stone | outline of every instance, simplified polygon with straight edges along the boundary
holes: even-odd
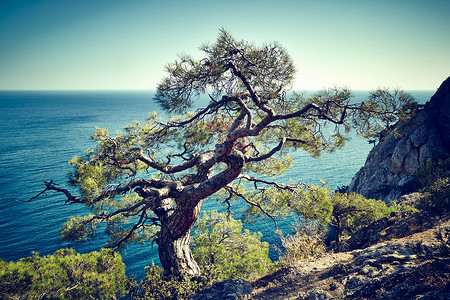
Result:
[[[326,292],[320,289],[316,290],[315,290],[308,292],[305,296],[301,296],[296,299],[300,300],[325,300],[332,299],[332,296]]]
[[[390,171],[394,174],[398,174],[402,172],[403,170],[403,163],[405,159],[405,158],[411,150],[411,148],[408,142],[407,138],[404,137],[397,141],[396,141],[394,150],[391,157],[391,164]]]
[[[240,300],[251,299],[252,287],[250,283],[242,279],[235,280],[228,280],[216,283],[210,287],[203,290],[199,292],[190,299],[194,300],[205,300],[209,299],[220,300]]]

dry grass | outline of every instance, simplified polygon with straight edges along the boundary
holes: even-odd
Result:
[[[299,225],[294,227],[294,234],[286,236],[280,235],[280,236],[284,252],[279,249],[278,250],[281,254],[279,262],[281,266],[286,265],[291,265],[291,264],[301,260],[318,257],[324,253],[326,249],[324,242],[324,234],[315,223],[309,223],[307,224]]]

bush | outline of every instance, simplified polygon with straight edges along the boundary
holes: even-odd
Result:
[[[315,222],[309,222],[302,225],[294,226],[294,234],[286,237],[280,234],[281,241],[284,251],[277,249],[281,255],[278,264],[281,266],[291,265],[294,262],[304,259],[318,257],[324,253],[326,249],[324,242],[324,235],[318,224]]]
[[[140,289],[136,283],[135,288],[131,294],[132,298],[136,300],[155,299],[153,300],[164,299],[172,299],[176,300],[189,299],[197,292],[202,289],[207,287],[206,280],[199,278],[192,279],[187,276],[177,277],[164,275],[164,270],[161,268],[152,264],[152,266],[146,268],[146,273],[145,277],[141,282]]]
[[[199,221],[195,232],[193,256],[199,264],[204,274],[207,276],[210,283],[230,279],[235,279],[239,278],[250,280],[266,273],[273,265],[268,256],[269,250],[269,245],[265,242],[261,242],[261,233],[251,233],[248,229],[242,230],[242,222],[228,217],[226,213],[218,213],[214,211],[209,213],[205,213]]]
[[[348,234],[350,235],[358,230],[362,227],[367,225],[378,219],[390,214],[389,208],[387,206],[383,201],[373,199],[369,199],[359,194],[353,193],[349,194],[343,193],[334,193],[331,199],[333,209],[332,212],[332,219],[331,226],[340,227],[338,230],[343,234]]]
[[[312,186],[307,190],[303,191],[301,195],[292,206],[294,210],[309,220],[316,221],[326,230],[329,226],[336,229],[336,247],[338,247],[341,236],[349,236],[361,228],[380,218],[389,215],[393,210],[404,209],[399,206],[388,207],[384,201],[365,198],[364,196],[354,193],[348,194],[346,193],[332,192],[325,186],[318,187]]]
[[[419,204],[422,209],[431,210],[433,211],[450,210],[450,158],[434,161],[430,159],[418,169],[415,175],[416,182],[418,183],[420,190],[423,194]]]
[[[6,262],[0,259],[0,299],[114,299],[118,296],[123,296],[127,294],[128,280],[125,274],[125,266],[119,254],[110,249],[103,249],[99,252],[93,252],[86,254],[78,254],[72,249],[60,249],[53,254],[41,258],[37,252],[32,257],[24,258],[17,262]]]

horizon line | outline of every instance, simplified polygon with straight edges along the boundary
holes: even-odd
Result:
[[[0,89],[0,92],[154,92],[158,89],[154,88],[152,89]],[[392,88],[386,87],[390,90],[395,89],[406,91],[436,91],[438,88],[430,89],[405,89],[393,87]],[[290,89],[290,91],[320,91],[330,89],[328,88],[323,88],[319,89]],[[377,89],[348,89],[351,91],[374,91]],[[384,87],[378,87],[381,88],[386,88]]]

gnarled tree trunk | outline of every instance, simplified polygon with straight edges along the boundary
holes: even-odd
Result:
[[[159,248],[159,255],[161,263],[166,273],[166,274],[177,275],[187,274],[191,277],[200,276],[200,269],[197,263],[194,259],[190,247],[190,240],[191,236],[189,232],[179,238],[175,239],[165,230],[162,228],[157,241]]]
[[[189,246],[190,242],[190,232],[198,218],[200,213],[203,200],[208,196],[213,194],[220,189],[238,177],[244,164],[244,158],[242,152],[234,151],[232,153],[230,148],[226,160],[228,168],[220,173],[210,177],[209,168],[205,168],[202,176],[197,175],[197,179],[201,179],[194,183],[187,186],[181,191],[176,199],[166,200],[156,212],[161,223],[161,229],[158,234],[156,241],[158,245],[161,264],[165,270],[166,274],[177,275],[181,275],[186,274],[192,277],[200,275],[200,269],[193,257]],[[208,161],[215,161],[215,157],[210,157]],[[198,168],[201,174],[202,169],[199,165]],[[172,205],[175,201],[176,206]]]
[[[161,224],[161,229],[158,234],[156,241],[158,245],[159,255],[162,266],[167,274],[179,276],[185,274],[191,277],[200,276],[200,269],[192,254],[190,247],[191,230],[198,218],[201,209],[202,201],[195,201],[197,205],[191,206],[187,205],[179,206],[174,209],[167,210],[165,216],[160,216]]]

